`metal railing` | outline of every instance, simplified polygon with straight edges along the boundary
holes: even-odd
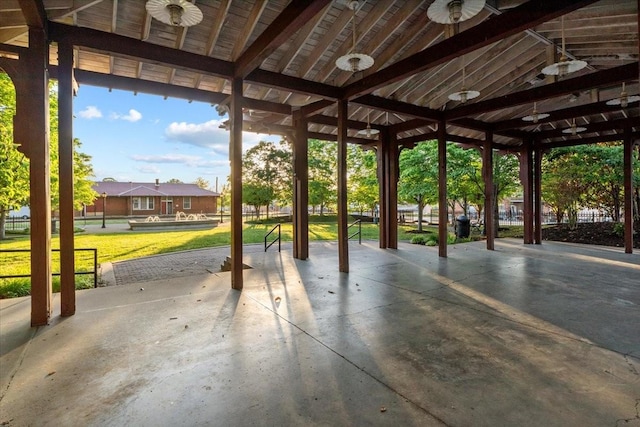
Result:
[[[21,217],[7,217],[5,221],[5,231],[22,231],[26,229],[30,228],[30,219]]]
[[[357,231],[356,231],[352,234],[348,236],[348,240],[350,240],[356,236],[358,236],[358,243],[361,244],[362,240],[362,234],[361,229],[362,221],[359,219],[351,223],[347,228],[347,233],[349,233],[349,229],[354,226],[357,225],[358,227]]]
[[[98,281],[97,262],[97,248],[75,248],[74,252],[78,251],[93,252],[93,271],[74,271],[74,275],[87,275],[91,274],[94,278],[94,288],[97,288]],[[10,253],[31,252],[31,249],[8,249],[4,250],[0,250],[0,253]],[[18,275],[0,275],[0,279],[19,278],[31,277],[31,274],[22,274]],[[52,276],[60,276],[60,273],[52,273]],[[60,252],[60,249],[52,249],[53,252]]]
[[[264,251],[266,252],[270,246],[271,247],[275,242],[278,242],[278,252],[281,252],[281,225],[282,224],[278,223],[265,235],[264,240]],[[277,229],[278,233],[276,238],[268,244],[267,245],[267,241],[268,237]]]

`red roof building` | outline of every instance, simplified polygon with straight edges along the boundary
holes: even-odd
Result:
[[[92,205],[86,206],[86,215],[91,216],[100,214],[104,211],[107,216],[131,216],[174,215],[178,212],[183,212],[188,215],[197,213],[210,214],[216,213],[219,193],[200,188],[196,184],[176,183],[161,183],[157,179],[155,183],[125,182],[118,182],[108,181],[95,183],[93,188],[99,195]]]

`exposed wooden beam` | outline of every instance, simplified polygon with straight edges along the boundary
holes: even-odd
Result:
[[[595,2],[596,0],[557,0],[552,2],[541,2],[529,1],[504,13],[500,19],[491,19],[483,22],[435,45],[427,48],[416,54],[395,63],[384,69],[363,78],[347,86],[344,91],[344,99],[352,99],[398,81],[442,63],[446,62],[459,56],[523,31],[539,24]]]
[[[255,70],[246,77],[245,82],[249,82],[309,95],[314,95],[333,100],[337,100],[341,94],[340,88],[321,83],[315,82],[281,74],[260,69]]]
[[[584,133],[588,134],[591,133],[611,131],[619,130],[623,130],[628,127],[640,127],[640,117],[633,117],[615,120],[610,120],[594,123],[582,124],[578,122],[578,126],[583,127],[587,129]],[[535,136],[536,139],[541,140],[551,138],[571,135],[563,132],[567,127],[539,132],[532,132],[530,136]]]
[[[234,73],[236,77],[246,77],[250,72],[259,67],[262,62],[282,44],[286,41],[326,6],[331,0],[293,0],[278,16],[269,26],[240,56],[235,62],[235,69]]]
[[[254,30],[267,4],[267,0],[259,0],[254,3],[248,17],[246,23],[240,32],[240,36],[236,40],[231,54],[231,58],[234,62],[237,60],[242,52],[246,47],[246,45]],[[245,8],[250,8],[249,4],[245,3]]]
[[[226,61],[165,47],[149,43],[123,36],[90,29],[61,24],[49,21],[50,38],[55,41],[65,38],[75,45],[100,50],[138,59],[143,59],[150,63],[166,64],[180,68],[193,70],[213,75],[227,78],[231,77],[233,70],[233,64]]]
[[[622,141],[624,137],[624,133],[619,133],[621,134],[616,134],[600,136],[596,136],[584,138],[580,138],[574,137],[570,139],[561,141],[544,142],[540,144],[541,148],[546,149],[575,146],[580,145],[585,145],[598,143],[603,142],[607,142]],[[635,138],[640,138],[640,132],[636,132],[631,134]]]
[[[578,91],[615,84],[634,79],[638,77],[638,62],[617,67],[564,80],[543,86],[509,94],[504,96],[461,106],[445,112],[445,116],[447,120],[457,119],[469,116],[507,108],[568,94]]]
[[[227,98],[227,94],[206,91],[182,86],[170,85],[169,84],[114,75],[108,75],[79,69],[75,69],[74,73],[76,81],[80,84],[128,91],[136,93],[144,93],[162,96],[196,101],[217,104]],[[57,66],[49,65],[50,77],[57,80]]]
[[[300,108],[300,113],[302,116],[304,118],[308,117],[325,109],[330,106],[334,105],[334,102],[326,100],[321,100],[304,106]]]
[[[19,0],[19,4],[23,15],[25,20],[28,27],[32,28],[47,29],[47,17],[45,9],[42,1],[34,0]]]
[[[551,122],[602,113],[621,110],[620,105],[607,105],[607,101],[597,102],[553,111],[551,110],[543,112],[550,114],[548,118],[538,120],[538,124]],[[494,131],[497,131],[532,126],[532,123],[524,122],[521,118],[517,118],[498,122],[488,123]],[[634,111],[636,107],[631,106],[627,109],[631,111],[631,115],[638,115]]]
[[[336,117],[317,114],[309,117],[308,120],[309,123],[313,123],[336,127],[338,126],[338,120]],[[352,129],[361,130],[366,128],[367,123],[353,120],[348,120],[346,121],[348,129]],[[380,126],[373,125],[370,127],[378,129],[382,129],[384,127]]]
[[[430,120],[435,122],[441,119],[444,115],[439,111],[433,110],[428,108],[393,100],[375,96],[373,95],[365,95],[350,101],[353,103],[380,109],[386,111],[409,115],[418,118]]]

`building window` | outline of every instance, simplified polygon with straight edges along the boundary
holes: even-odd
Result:
[[[154,208],[154,198],[152,197],[134,197],[132,203],[132,209],[135,210],[153,210]]]
[[[191,208],[191,197],[183,197],[183,209],[188,210],[192,209]]]

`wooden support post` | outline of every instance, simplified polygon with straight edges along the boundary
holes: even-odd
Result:
[[[634,230],[633,217],[633,149],[634,143],[631,133],[631,129],[626,129],[625,132],[623,153],[624,152],[623,166],[624,172],[624,219],[625,229],[624,233],[625,253],[633,254],[633,234]]]
[[[59,172],[60,259],[61,303],[61,316],[70,316],[76,313],[75,285],[74,236],[74,184],[73,161],[73,47],[70,43],[58,43],[58,92]]]
[[[438,230],[439,246],[439,257],[447,257],[448,220],[447,187],[447,152],[446,129],[446,122],[441,120],[438,124],[437,136],[438,138],[438,190],[439,224]]]
[[[385,146],[387,142],[381,132],[381,134],[376,145],[377,163],[377,175],[379,187],[379,247],[383,249],[388,248],[388,211],[387,206],[388,200],[387,193],[388,189],[386,183],[387,167],[386,160],[386,148]]]
[[[232,81],[232,87],[230,117],[231,126],[230,141],[231,189],[231,285],[233,289],[242,290],[243,286],[243,267],[242,228],[243,224],[242,209],[242,140],[243,118],[242,108],[243,86],[243,80],[235,77]]]
[[[389,220],[389,230],[388,234],[389,238],[388,243],[389,248],[398,249],[398,212],[397,208],[398,204],[398,192],[399,170],[399,151],[396,133],[389,135],[390,148],[389,146],[389,185]]]
[[[25,151],[30,160],[31,254],[31,326],[47,325],[51,314],[52,287],[51,278],[51,224],[50,179],[49,120],[48,61],[48,43],[44,29],[29,28],[29,49],[24,56],[23,74],[21,78],[22,84],[17,85],[17,113],[14,125],[20,128],[16,133],[22,139],[15,142],[27,145]]]
[[[543,154],[538,142],[536,141],[534,145],[534,167],[533,165],[534,173],[534,239],[534,244],[541,244],[542,238],[542,198],[541,194],[542,164],[542,158]]]
[[[347,151],[347,135],[348,103],[345,99],[338,101],[338,143],[337,152],[338,184],[337,188],[338,192],[338,234],[339,256],[339,272],[349,272],[348,234],[347,203],[347,165],[346,161]]]
[[[494,211],[496,201],[494,195],[493,168],[493,132],[487,131],[485,135],[485,140],[483,144],[483,150],[482,154],[483,160],[482,168],[484,185],[485,185],[485,217],[484,221],[486,233],[486,246],[488,250],[494,250],[495,232],[495,218]]]
[[[305,261],[308,257],[309,251],[309,242],[308,189],[308,146],[307,121],[299,112],[295,112],[293,118],[295,133],[293,144],[294,194],[294,213],[293,217],[294,245],[294,257]]]
[[[533,186],[533,151],[531,141],[527,141],[522,148],[520,158],[520,178],[523,189],[524,233],[524,244],[532,244],[534,239],[534,210],[533,195],[534,191]]]

